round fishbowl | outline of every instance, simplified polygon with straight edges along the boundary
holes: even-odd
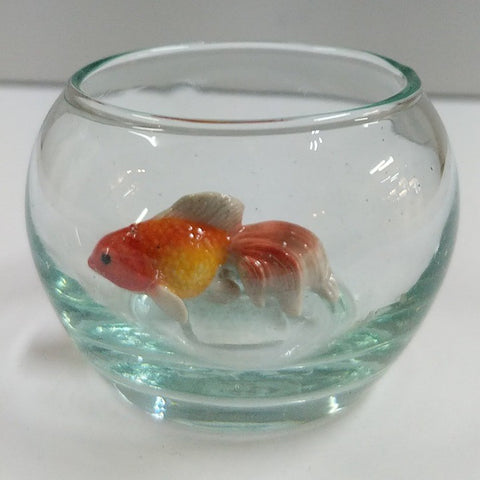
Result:
[[[455,238],[458,210],[457,176],[446,133],[415,72],[385,57],[358,51],[313,46],[259,43],[228,43],[164,47],[119,55],[94,62],[73,75],[45,120],[32,154],[27,186],[26,217],[31,248],[40,277],[64,327],[77,346],[124,397],[157,418],[216,428],[274,428],[299,424],[335,414],[354,402],[401,352],[424,317],[445,274]]]

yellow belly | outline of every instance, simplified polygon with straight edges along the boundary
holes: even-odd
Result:
[[[168,252],[164,252],[158,266],[161,277],[158,280],[181,298],[188,298],[197,296],[205,290],[214,278],[218,268],[225,260],[226,255],[224,249],[213,249],[199,248],[193,247],[179,249],[173,248]]]

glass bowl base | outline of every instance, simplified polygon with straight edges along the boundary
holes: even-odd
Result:
[[[213,398],[201,398],[194,396],[184,396],[178,397],[173,394],[166,395],[156,389],[146,390],[136,390],[128,386],[118,383],[114,383],[115,387],[126,400],[159,420],[177,423],[202,429],[213,430],[240,431],[262,431],[267,432],[299,427],[307,423],[332,419],[359,401],[372,383],[372,378],[342,391],[324,391],[311,393],[310,397],[277,399],[269,399],[264,401],[244,399],[240,402]]]
[[[409,341],[424,315],[443,276],[453,242],[457,213],[456,207],[452,212],[437,250],[430,264],[414,286],[391,305],[376,310],[352,325],[348,319],[355,310],[354,297],[341,287],[343,307],[330,311],[344,331],[332,331],[330,322],[315,325],[328,336],[328,344],[316,351],[309,349],[308,333],[312,338],[311,321],[283,319],[275,324],[275,315],[270,320],[271,328],[257,334],[272,332],[277,335],[275,343],[248,344],[247,339],[227,329],[234,337],[215,338],[215,344],[205,344],[207,333],[213,331],[215,315],[202,324],[194,321],[203,302],[192,308],[193,331],[198,337],[191,339],[183,334],[172,320],[172,332],[153,331],[153,312],[143,296],[128,297],[124,303],[127,314],[118,313],[95,301],[80,283],[61,271],[46,251],[32,225],[28,223],[33,255],[45,286],[64,326],[78,347],[109,382],[114,384],[127,400],[157,418],[184,424],[212,429],[268,431],[294,427],[318,420],[331,418],[351,405],[374,380],[378,378]],[[295,349],[291,348],[303,326],[308,337],[301,336],[299,358],[278,357],[278,352],[287,351],[294,357]],[[306,310],[318,305],[313,297],[305,301]],[[236,327],[238,318],[230,316],[229,327]],[[241,345],[231,344],[234,339],[243,340]],[[257,320],[250,327],[263,324]]]

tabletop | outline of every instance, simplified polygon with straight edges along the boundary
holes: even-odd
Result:
[[[70,480],[85,479],[233,479],[391,479],[480,479],[480,356],[479,352],[480,324],[476,299],[478,284],[480,227],[479,178],[480,130],[480,99],[436,97],[433,101],[446,126],[459,168],[461,187],[461,217],[456,246],[449,271],[434,304],[414,338],[394,364],[358,405],[332,421],[274,434],[228,433],[206,433],[155,420],[123,400],[113,388],[102,379],[75,348],[60,324],[42,289],[31,259],[24,224],[24,186],[30,151],[43,118],[60,91],[58,86],[0,84],[0,164],[2,169],[0,195],[2,246],[0,250],[0,302],[2,331],[0,344],[0,479],[10,480],[66,478]]]

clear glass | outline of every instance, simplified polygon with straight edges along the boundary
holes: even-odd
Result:
[[[458,212],[457,176],[444,128],[413,70],[388,59],[365,52],[299,45],[241,43],[237,44],[203,44],[143,50],[101,60],[75,73],[46,118],[33,152],[27,187],[26,216],[33,257],[48,294],[67,332],[100,372],[112,382],[125,397],[156,417],[212,427],[245,428],[283,427],[333,415],[352,403],[388,366],[408,342],[427,311],[444,276],[454,243]],[[201,252],[222,252],[204,286],[187,295],[172,287],[168,275],[186,271],[185,282],[190,282],[193,258],[161,222],[182,217],[207,233],[214,227],[225,233],[226,245],[202,247]],[[127,274],[103,275],[101,263],[115,265],[118,244],[125,245],[128,228],[152,231],[146,245],[119,260]],[[147,287],[132,284],[142,273],[135,262],[140,258],[155,273]],[[157,262],[172,247],[175,252],[169,272]],[[115,240],[100,252],[101,239],[113,232]],[[211,202],[223,212],[210,222]],[[238,224],[232,204],[245,206]],[[240,234],[248,236],[249,246],[240,248]],[[154,241],[160,253],[152,253]]]

